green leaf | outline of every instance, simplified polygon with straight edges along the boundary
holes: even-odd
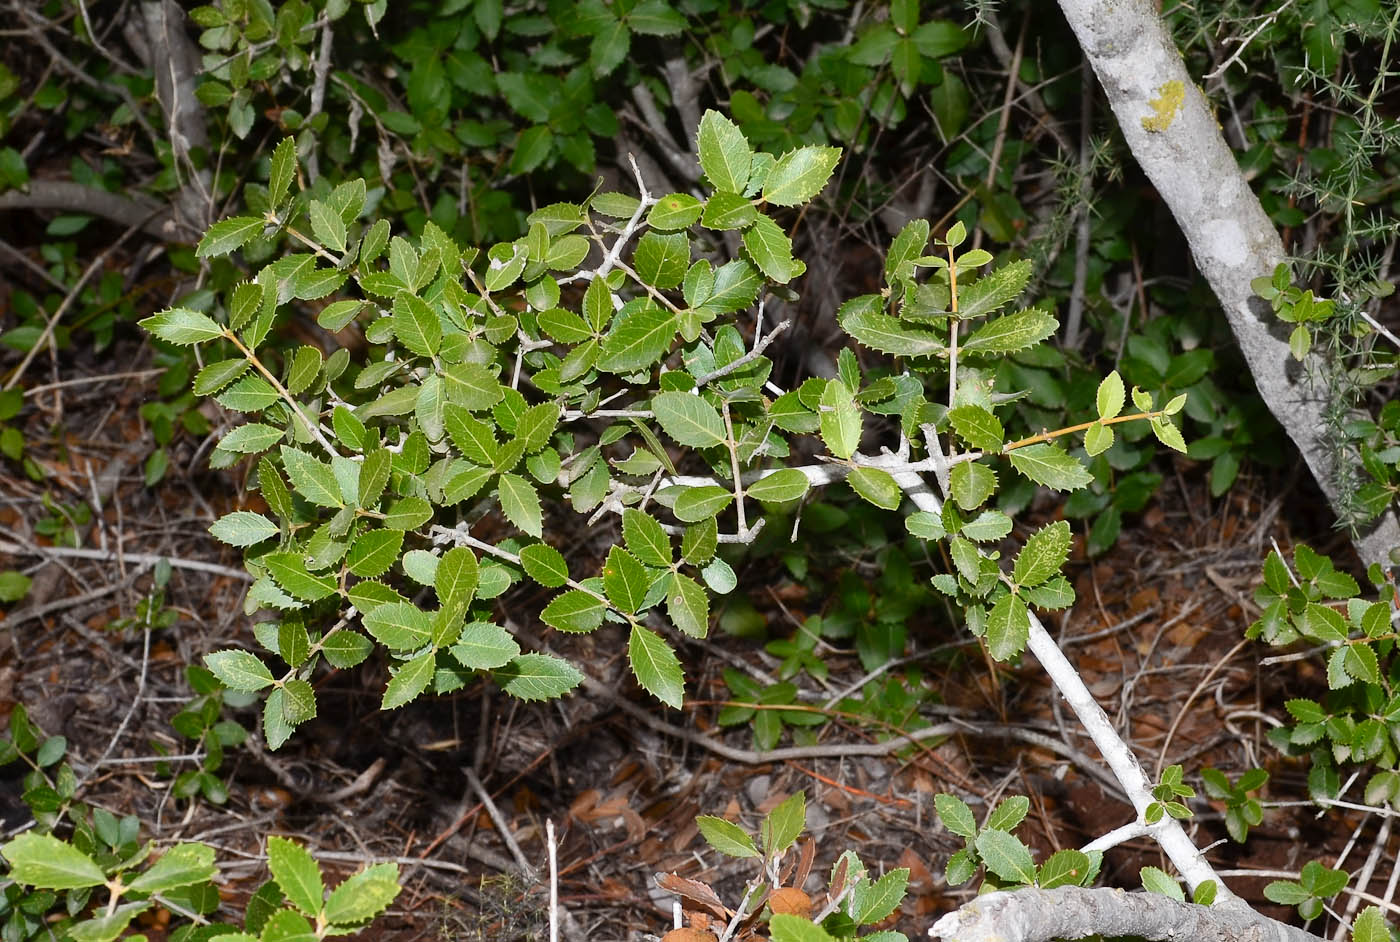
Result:
[[[1017,298],[1024,290],[1032,273],[1032,263],[1028,259],[1010,263],[984,275],[959,291],[959,317],[965,320],[983,316],[991,313]]]
[[[292,138],[283,138],[276,147],[271,157],[267,197],[269,205],[275,209],[280,207],[287,196],[290,184],[294,177],[297,164],[295,143]]]
[[[576,668],[559,658],[542,654],[521,654],[508,664],[494,672],[497,680],[508,693],[522,700],[533,701],[558,698],[581,683],[583,676]]]
[[[877,351],[897,356],[925,356],[939,354],[946,350],[946,342],[933,332],[914,328],[895,318],[876,310],[858,308],[838,316],[841,328],[858,342]]]
[[[395,709],[414,700],[426,689],[434,674],[436,661],[436,652],[430,649],[393,670],[381,702],[380,709],[386,711]]]
[[[432,621],[429,615],[407,601],[381,604],[363,615],[362,622],[370,635],[392,650],[402,651],[415,650],[430,642],[432,631]]]
[[[308,571],[304,556],[295,552],[278,552],[264,555],[259,559],[281,588],[296,598],[308,602],[318,601],[336,592],[337,586],[333,575],[313,575]]]
[[[236,216],[214,223],[200,241],[196,250],[196,257],[200,259],[227,254],[234,251],[261,234],[265,224],[262,218],[251,216]]]
[[[309,215],[313,233],[323,246],[337,253],[343,253],[346,248],[346,227],[338,212],[320,200],[312,200],[309,207]]]
[[[284,466],[295,492],[308,501],[318,506],[338,509],[344,506],[338,483],[330,466],[297,449],[283,444],[281,451]]]
[[[199,396],[211,396],[247,371],[250,365],[248,360],[241,358],[234,358],[211,363],[203,367],[196,376],[193,385],[193,392]]]
[[[1054,334],[1058,327],[1058,319],[1047,313],[1033,308],[998,318],[984,325],[963,341],[961,348],[964,353],[988,355],[1014,353],[1027,349]]]
[[[1161,443],[1183,454],[1187,453],[1187,447],[1181,432],[1178,427],[1165,417],[1158,417],[1150,420],[1152,431]]]
[[[839,380],[828,380],[820,400],[820,425],[821,437],[833,455],[844,460],[851,458],[859,444],[862,428],[862,417],[850,390]]]
[[[672,622],[681,632],[692,637],[703,638],[707,635],[709,624],[709,610],[708,595],[702,587],[691,578],[677,573],[671,576],[671,581],[667,593],[667,612]]]
[[[585,591],[575,589],[562,593],[545,606],[540,616],[542,622],[561,631],[578,632],[587,632],[596,629],[602,622],[606,608],[605,603],[598,597]]]
[[[520,559],[526,575],[541,585],[550,588],[555,588],[563,585],[568,581],[569,575],[567,564],[562,554],[551,546],[544,543],[537,543],[524,547],[520,552]]]
[[[803,270],[793,257],[791,240],[778,224],[766,216],[759,216],[744,233],[742,239],[745,248],[754,262],[769,280],[784,285]]]
[[[1057,446],[1047,443],[1038,443],[1010,451],[1008,457],[1013,467],[1035,483],[1058,490],[1075,490],[1086,486],[1093,481],[1093,477],[1081,463]]]
[[[989,468],[979,463],[963,462],[954,466],[949,474],[950,493],[957,505],[965,510],[974,510],[996,491],[997,481],[995,473]]]
[[[237,427],[225,434],[217,446],[224,451],[239,454],[251,454],[265,451],[283,438],[286,432],[282,429],[258,423],[249,423]]]
[[[326,902],[324,910],[326,921],[333,926],[361,923],[378,916],[392,903],[400,891],[398,866],[394,863],[382,863],[368,867],[364,870],[349,877],[332,892]]]
[[[1015,656],[1024,650],[1029,636],[1029,615],[1025,603],[1016,596],[1008,594],[1002,597],[993,607],[988,616],[986,637],[989,652],[995,660],[1004,661]]]
[[[675,316],[659,307],[639,311],[617,324],[604,338],[597,364],[598,369],[605,372],[622,373],[634,371],[653,365],[669,350],[677,330]]]
[[[650,228],[660,231],[672,231],[683,230],[696,222],[700,217],[704,207],[700,201],[690,194],[674,193],[660,198],[648,213],[647,223]]]
[[[274,679],[270,671],[261,660],[249,652],[238,650],[222,650],[205,655],[203,659],[206,667],[225,685],[232,689],[245,692],[255,692],[274,684]]]
[[[760,501],[771,503],[785,503],[802,498],[809,491],[811,482],[803,472],[795,468],[785,468],[768,473],[763,477],[746,487],[745,492],[747,496]]]
[[[399,559],[404,537],[403,531],[382,529],[369,531],[358,537],[346,556],[346,563],[350,572],[358,576],[372,578],[383,574]]]
[[[603,568],[604,589],[609,601],[620,610],[629,614],[636,612],[640,607],[647,594],[651,581],[645,566],[631,553],[619,546],[613,546],[609,552]]]
[[[682,32],[687,24],[684,16],[662,0],[643,0],[626,15],[627,24],[636,32],[647,35],[664,36],[676,35]]]
[[[726,439],[724,423],[718,411],[706,401],[698,396],[683,392],[662,392],[652,398],[652,411],[664,430],[679,444],[700,448],[722,444]]]
[[[280,532],[278,526],[259,513],[247,511],[235,511],[224,516],[210,526],[209,531],[214,537],[231,546],[244,547],[252,545],[275,536]]]
[[[322,912],[324,887],[319,867],[308,851],[292,840],[273,835],[267,838],[268,866],[272,877],[285,897],[305,915],[314,916]]]
[[[678,658],[668,643],[656,633],[633,622],[628,647],[629,659],[634,674],[642,687],[662,702],[676,709],[681,709],[683,704],[684,686],[683,675]],[[610,552],[609,565],[613,561]]]
[[[333,666],[340,669],[347,669],[363,663],[373,649],[372,643],[362,635],[350,629],[339,629],[327,635],[322,641],[322,652],[328,662]]]
[[[792,846],[806,826],[806,812],[805,793],[799,790],[771,810],[765,817],[760,827],[762,845],[770,857],[777,855]]]
[[[543,517],[538,493],[527,479],[512,473],[500,474],[498,485],[498,492],[503,513],[508,519],[522,530],[538,539],[542,534]]]
[[[977,832],[976,820],[971,810],[962,800],[950,794],[938,793],[935,797],[935,812],[944,825],[950,832],[967,840],[972,840]]]
[[[786,913],[779,913],[771,917],[769,929],[772,942],[836,942],[835,938],[809,919]],[[874,935],[866,938],[875,939]]]
[[[759,852],[751,837],[739,826],[722,818],[709,815],[696,816],[696,824],[702,836],[713,849],[727,856],[738,858],[759,857]]]
[[[1098,388],[1096,396],[1096,405],[1099,418],[1105,420],[1119,416],[1125,401],[1125,389],[1123,381],[1118,372],[1115,370],[1103,379]]]
[[[707,228],[717,230],[735,230],[744,229],[754,224],[759,218],[759,213],[750,200],[736,193],[721,191],[714,193],[706,203],[701,219],[701,225]]]
[[[1000,452],[1004,439],[1004,429],[999,419],[986,409],[979,405],[967,404],[951,409],[948,413],[949,420],[957,434],[974,448],[991,453]]]
[[[1365,908],[1356,918],[1353,923],[1352,936],[1352,942],[1389,942],[1391,936],[1389,927],[1379,907],[1373,905]]]
[[[880,922],[892,915],[902,901],[907,890],[910,872],[908,868],[896,868],[886,873],[872,884],[863,884],[857,888],[854,897],[856,906],[853,918],[858,925],[869,925]]]
[[[204,844],[188,843],[174,846],[165,851],[157,861],[128,885],[128,890],[141,893],[157,893],[214,879],[218,871],[214,864],[214,849]]]
[[[490,670],[504,666],[520,654],[520,647],[502,627],[486,622],[473,622],[464,626],[457,640],[449,650],[453,657],[465,668],[479,670]]]
[[[1016,559],[1012,575],[1013,581],[1019,586],[1034,586],[1039,585],[1058,573],[1068,557],[1072,537],[1068,521],[1060,520],[1043,527],[1029,538]]]
[[[1181,902],[1185,902],[1185,895],[1178,881],[1159,868],[1149,866],[1141,868],[1140,875],[1144,889]]]
[[[439,317],[422,299],[407,291],[399,291],[394,300],[391,321],[395,338],[408,350],[420,356],[430,357],[436,355],[442,340],[442,326]]]
[[[1097,421],[1089,426],[1085,433],[1084,442],[1085,451],[1092,458],[1108,450],[1112,446],[1115,436],[1114,430]]]
[[[673,289],[681,284],[689,265],[691,248],[689,240],[685,233],[680,232],[667,234],[647,231],[638,241],[634,253],[634,268],[644,285],[664,290]]]
[[[707,485],[687,488],[677,499],[673,511],[678,519],[687,523],[695,523],[714,517],[728,506],[734,497],[733,493],[719,486]]]
[[[87,855],[70,844],[51,835],[41,835],[31,831],[22,834],[0,848],[0,852],[10,864],[9,878],[15,882],[43,889],[63,890],[102,885],[106,880],[102,868]]]
[[[697,132],[697,148],[700,165],[706,176],[716,189],[737,194],[743,193],[748,182],[753,154],[753,150],[741,130],[731,121],[716,111],[710,110],[703,115]]]
[[[32,579],[23,573],[13,570],[0,571],[0,602],[13,602],[24,598],[28,593],[32,585]]]
[[[989,829],[977,835],[974,844],[988,869],[1003,881],[1024,884],[1033,884],[1037,875],[1030,851],[1017,837],[1005,831]]]
[[[1039,869],[1038,885],[1043,889],[1051,889],[1061,886],[1078,886],[1089,872],[1091,864],[1088,856],[1080,851],[1072,849],[1063,849],[1053,854]]]
[[[889,510],[897,510],[903,498],[903,491],[888,472],[881,469],[864,466],[859,466],[852,469],[848,477],[848,482],[858,495],[878,507]]]
[[[633,508],[626,508],[622,515],[623,534],[628,548],[635,557],[646,565],[660,567],[669,567],[673,560],[673,552],[669,537],[665,532],[660,523],[643,511]]]
[[[223,336],[223,328],[204,314],[184,308],[174,308],[153,315],[138,321],[140,325],[159,339],[175,345],[190,345],[204,342]]]
[[[763,198],[770,204],[781,206],[795,206],[810,201],[824,188],[841,156],[841,149],[836,147],[806,146],[788,152],[780,157],[769,172],[764,183]]]

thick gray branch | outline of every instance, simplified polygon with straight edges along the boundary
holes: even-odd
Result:
[[[91,214],[129,226],[140,225],[145,232],[163,241],[192,241],[202,235],[202,230],[176,224],[169,207],[135,191],[128,195],[113,193],[70,181],[32,180],[24,190],[11,190],[0,194],[0,210],[15,209],[50,209]]]
[[[1050,890],[1028,889],[987,894],[942,917],[929,929],[929,936],[962,942],[1046,942],[1057,938],[1076,939],[1092,935],[1141,937],[1150,940],[1192,940],[1198,942],[1321,942],[1315,935],[1259,915],[1237,900],[1209,907],[1179,902],[1154,893],[1128,893],[1118,889],[1091,889],[1063,887]]]
[[[1272,332],[1278,322],[1250,288],[1251,279],[1268,275],[1285,256],[1281,239],[1248,186],[1208,104],[1188,72],[1153,3],[1148,0],[1058,0],[1101,84],[1131,151],[1172,212],[1189,243],[1196,262],[1223,307],[1261,395],[1297,447],[1335,509],[1341,506],[1332,449],[1326,440],[1325,399],[1308,388],[1304,371],[1291,359],[1286,341]],[[1400,523],[1392,510],[1355,545],[1364,560],[1389,565],[1388,550],[1400,545]]]

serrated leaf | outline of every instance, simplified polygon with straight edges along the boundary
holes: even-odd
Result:
[[[196,257],[200,259],[227,254],[234,251],[261,234],[264,227],[264,219],[252,216],[236,216],[214,223],[200,241],[196,250]]]
[[[880,922],[892,915],[902,901],[907,890],[910,872],[908,868],[897,868],[887,872],[872,884],[864,885],[858,888],[855,895],[856,907],[853,918],[858,925],[869,925]]]
[[[522,654],[495,672],[496,679],[507,692],[520,699],[530,701],[558,698],[581,683],[583,676],[576,668],[559,658],[542,654]]]
[[[979,317],[991,313],[1014,300],[1024,291],[1032,272],[1032,262],[1027,259],[1010,263],[984,275],[959,291],[959,316],[964,319]]]
[[[977,835],[974,844],[988,870],[1004,881],[1013,883],[1030,884],[1034,883],[1036,876],[1035,866],[1029,849],[1015,836],[1005,831],[989,829]]]
[[[596,629],[602,622],[606,606],[602,599],[588,592],[575,589],[562,593],[546,605],[540,616],[542,622],[559,630],[573,632],[587,632]]]
[[[760,215],[744,232],[742,242],[754,262],[769,280],[779,284],[786,284],[799,273],[799,267],[793,256],[791,240],[778,224],[768,217]]]
[[[550,588],[554,588],[564,585],[568,580],[569,576],[567,564],[562,554],[551,546],[543,543],[537,543],[524,547],[520,552],[521,563],[526,575],[541,585]]]
[[[712,518],[727,507],[734,498],[733,493],[721,487],[710,485],[688,488],[677,497],[673,510],[677,518],[686,523],[695,523]]]
[[[695,223],[700,217],[703,207],[699,200],[688,194],[674,193],[660,198],[648,213],[647,223],[650,228],[661,231],[675,231],[684,229]]]
[[[285,897],[305,915],[314,916],[320,913],[323,906],[324,886],[319,867],[308,851],[296,842],[272,834],[267,840],[268,866],[272,876]]]
[[[349,877],[333,890],[326,901],[324,909],[325,919],[331,926],[359,924],[378,916],[391,904],[401,890],[397,864],[391,862],[373,865]]]
[[[702,448],[722,444],[726,439],[725,429],[722,417],[714,407],[698,396],[682,392],[662,392],[652,398],[652,412],[668,435],[678,443],[690,447]]]
[[[389,602],[378,606],[364,615],[362,620],[365,628],[371,636],[392,650],[408,651],[417,649],[431,641],[432,623],[430,616],[409,602]]]
[[[1011,578],[1019,586],[1037,586],[1058,573],[1068,557],[1072,537],[1068,522],[1061,520],[1045,526],[1030,537],[1017,557]]]
[[[636,556],[619,546],[614,546],[609,552],[603,568],[604,589],[610,602],[624,613],[632,614],[638,610],[646,596],[651,582],[646,569]]]
[[[367,658],[373,649],[372,643],[365,637],[352,630],[346,629],[339,629],[327,635],[322,641],[322,652],[328,662],[333,666],[340,669],[346,669],[357,666]]]
[[[346,555],[346,566],[352,574],[362,577],[372,578],[383,574],[399,559],[404,537],[403,531],[382,529],[368,531],[358,537]]]
[[[1161,443],[1183,454],[1187,454],[1187,447],[1180,429],[1168,419],[1161,417],[1150,419],[1151,427],[1155,435]]]
[[[504,666],[520,654],[519,645],[502,627],[486,622],[473,622],[464,626],[457,640],[449,650],[453,657],[466,669],[489,670]]]
[[[994,510],[987,510],[980,513],[977,517],[963,525],[959,533],[968,539],[978,542],[988,542],[1002,539],[1009,534],[1012,528],[1012,522],[1004,513]]]
[[[1365,908],[1356,918],[1353,923],[1352,934],[1352,942],[1389,942],[1391,935],[1388,924],[1379,907],[1373,905]]]
[[[334,593],[337,588],[336,579],[331,575],[314,575],[308,571],[304,557],[300,553],[290,552],[266,553],[259,561],[266,567],[279,587],[297,599],[309,602],[318,601]]]
[[[841,328],[858,342],[877,351],[898,356],[926,356],[939,354],[946,350],[946,342],[935,333],[910,326],[904,322],[881,312],[864,309],[856,309],[839,318]]]
[[[709,608],[708,595],[702,587],[691,578],[677,573],[672,575],[670,585],[667,591],[667,613],[672,622],[678,630],[691,637],[703,638],[707,635],[709,623]]]
[[[1051,889],[1061,886],[1078,886],[1090,869],[1090,862],[1088,856],[1080,851],[1072,849],[1063,849],[1053,854],[1039,869],[1038,885],[1042,889]]]
[[[311,200],[309,207],[309,215],[313,233],[323,246],[337,253],[344,253],[346,246],[346,227],[338,212],[320,200]]]
[[[216,876],[217,872],[214,862],[214,849],[205,844],[188,843],[174,846],[165,851],[152,866],[137,876],[127,887],[129,891],[148,894],[161,892],[210,880]]]
[[[647,565],[658,567],[669,567],[674,559],[669,536],[665,532],[660,523],[643,511],[633,508],[626,508],[622,515],[623,535],[628,549],[638,560]]]
[[[391,321],[395,338],[408,350],[420,356],[430,357],[436,355],[442,340],[442,326],[439,317],[422,299],[407,291],[401,291],[395,296]]]
[[[903,491],[888,472],[881,469],[864,466],[859,466],[851,469],[847,481],[857,494],[875,506],[890,510],[897,510],[903,498]]]
[[[1008,594],[999,600],[988,614],[986,638],[989,652],[995,660],[1004,661],[1019,654],[1025,648],[1029,635],[1029,616],[1025,603],[1015,596]]]
[[[41,835],[31,831],[21,834],[0,848],[0,852],[10,864],[9,878],[18,883],[42,889],[64,890],[102,885],[107,880],[101,867],[86,854],[74,846],[51,835]]]
[[[715,850],[730,857],[743,858],[758,857],[759,853],[752,837],[737,825],[722,818],[709,815],[699,815],[695,820],[702,837]]]
[[[543,517],[538,492],[525,478],[513,473],[500,474],[498,490],[502,511],[509,520],[522,530],[538,539],[542,534]]]
[[[211,363],[203,367],[196,376],[193,385],[193,392],[199,396],[209,396],[216,393],[229,383],[240,377],[250,366],[249,360],[241,358],[234,358]]]
[[[859,444],[862,428],[862,417],[849,389],[839,380],[828,380],[820,400],[820,433],[823,441],[834,456],[846,460],[851,458]]]
[[[783,154],[769,171],[762,190],[763,198],[770,204],[781,206],[795,206],[810,201],[824,188],[841,156],[841,149],[836,147],[806,146]]]
[[[677,330],[675,315],[664,310],[653,308],[637,312],[616,325],[604,338],[596,367],[605,372],[620,373],[629,372],[652,366],[669,350]]]
[[[318,506],[338,509],[344,506],[339,485],[330,466],[297,449],[283,444],[281,451],[284,466],[295,492],[308,501]]]
[[[680,662],[671,646],[657,634],[633,622],[628,647],[629,659],[633,672],[641,686],[663,703],[680,710],[683,704],[684,682]]]
[[[1125,389],[1123,381],[1118,372],[1114,370],[1101,381],[1096,394],[1096,406],[1099,418],[1103,420],[1113,418],[1119,415],[1125,403]]]
[[[760,501],[772,503],[784,503],[803,498],[811,486],[811,482],[803,472],[795,468],[785,468],[771,472],[746,487],[745,492],[747,496]]]
[[[997,489],[996,473],[984,465],[973,462],[961,462],[953,467],[949,474],[949,488],[951,496],[958,506],[969,511],[976,509]]]
[[[1058,327],[1058,320],[1052,315],[1038,309],[1033,308],[998,318],[984,325],[964,340],[960,347],[965,354],[989,355],[1015,353],[1027,349],[1054,334]]]
[[[470,548],[458,546],[445,552],[438,563],[433,578],[433,584],[441,603],[445,606],[463,606],[470,602],[480,582],[480,563]]]
[[[292,138],[283,138],[274,149],[270,163],[268,190],[268,203],[274,209],[279,208],[287,196],[290,184],[296,173],[296,148]]]
[[[1114,442],[1115,434],[1112,429],[1097,420],[1089,426],[1085,433],[1084,442],[1085,451],[1092,458],[1108,450]]]
[[[1037,443],[1010,451],[1008,457],[1013,467],[1033,482],[1058,490],[1075,490],[1086,486],[1093,481],[1093,477],[1080,462],[1057,446],[1047,443]]]
[[[741,130],[732,121],[711,109],[702,116],[697,133],[697,148],[700,165],[706,176],[716,189],[738,194],[744,192],[749,178],[753,150]]]
[[[1000,451],[1004,438],[1004,429],[999,419],[993,414],[982,406],[967,404],[951,409],[948,413],[949,420],[957,434],[974,448],[991,453]]]
[[[806,827],[806,806],[805,793],[799,790],[787,798],[766,814],[760,826],[761,843],[770,857],[780,854],[794,843]]]
[[[214,537],[231,546],[246,547],[275,536],[280,532],[278,526],[259,513],[248,511],[235,511],[224,516],[210,526],[209,531]]]
[[[1185,895],[1178,881],[1159,868],[1149,866],[1141,868],[1140,875],[1144,889],[1181,902],[1185,902]]]
[[[427,687],[435,672],[436,654],[434,650],[428,650],[400,666],[391,672],[391,678],[386,687],[380,706],[380,710],[393,710],[417,698]]]
[[[223,336],[223,328],[204,314],[184,308],[176,308],[160,312],[138,322],[141,326],[158,338],[168,343],[184,346],[205,342]]]
[[[258,423],[247,423],[231,430],[220,439],[218,446],[223,451],[238,454],[254,454],[267,450],[281,440],[286,433],[282,429]]]
[[[950,832],[967,840],[971,840],[977,833],[975,817],[966,803],[952,795],[938,792],[935,796],[935,811],[939,819]]]

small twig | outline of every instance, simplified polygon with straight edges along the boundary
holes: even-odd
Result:
[[[753,348],[737,359],[697,378],[696,383],[697,387],[702,387],[716,380],[732,373],[742,368],[761,356],[774,339],[791,325],[792,321],[788,319],[777,324],[755,344]]]
[[[466,768],[465,774],[470,786],[487,812],[525,879],[531,883],[535,882],[538,878],[534,869],[528,862],[510,830],[508,823],[481,782],[474,769]]]
[[[205,572],[251,583],[252,578],[246,571],[198,560],[191,560],[159,554],[131,553],[118,553],[100,550],[68,547],[28,545],[0,540],[0,552],[19,555],[59,558],[73,558],[103,561],[115,561],[119,559],[145,565],[154,565],[163,560],[175,568]]]
[[[558,942],[559,932],[558,872],[557,863],[557,844],[554,823],[552,818],[546,818],[546,836],[548,851],[549,889],[549,936],[550,942]]]
[[[125,713],[116,730],[110,738],[104,751],[97,761],[90,766],[77,781],[74,792],[79,792],[91,776],[109,757],[122,737],[134,714],[143,701],[147,680],[150,656],[151,625],[145,624],[143,632],[143,650],[137,688]]]

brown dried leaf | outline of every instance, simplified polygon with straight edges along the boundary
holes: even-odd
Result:
[[[812,911],[812,901],[809,895],[803,891],[794,887],[785,887],[774,890],[770,896],[768,902],[769,907],[774,914],[789,914],[809,919]]]
[[[657,873],[655,877],[657,884],[663,889],[711,909],[722,919],[728,916],[728,911],[713,889],[706,883],[696,880],[682,877],[673,873]]]

